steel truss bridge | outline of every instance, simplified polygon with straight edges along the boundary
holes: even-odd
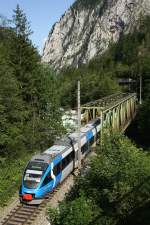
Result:
[[[118,94],[114,94],[92,102],[90,102],[86,104],[81,106],[81,110],[84,115],[84,122],[88,124],[88,121],[99,117],[101,120],[101,133],[103,129],[104,128],[121,132],[123,133],[130,124],[135,117],[137,109],[137,97],[135,93],[130,94],[128,93],[120,93]]]

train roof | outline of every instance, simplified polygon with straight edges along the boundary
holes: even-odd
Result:
[[[50,163],[51,159],[52,158],[48,155],[42,153],[40,154],[34,155],[31,159],[31,161],[40,162],[46,163]]]
[[[55,157],[60,154],[62,154],[70,148],[71,148],[72,141],[73,143],[77,143],[78,139],[78,132],[74,132],[67,136],[65,136],[59,140],[56,141],[54,145],[43,152],[44,153],[38,154],[32,157],[31,161],[41,162],[46,163],[50,163],[54,157]],[[92,130],[94,126],[97,121],[100,121],[100,119],[96,119],[89,122],[85,127],[81,127],[81,131],[80,136],[81,138],[85,137],[88,133],[88,132]]]
[[[65,136],[60,139],[55,141],[55,145],[62,145],[69,146],[70,148],[72,140],[68,137],[70,136]]]
[[[92,129],[93,127],[94,126],[90,127],[86,126],[88,127],[82,127],[81,130],[82,133],[86,133]]]
[[[90,121],[86,124],[86,127],[92,127],[100,123],[101,121],[101,119],[99,118],[95,118],[97,119],[94,119]]]
[[[70,145],[65,145],[66,144],[64,143],[61,144],[65,144],[63,145],[54,145],[45,151],[44,150],[44,154],[48,155],[52,158],[56,157],[57,155],[62,154],[68,149],[72,146]]]
[[[55,157],[60,154],[62,154],[67,150],[70,148],[71,148],[71,139],[69,137],[65,136],[59,140],[56,141],[54,145],[47,149],[42,153],[40,154],[38,154],[32,157],[31,161],[41,162],[46,163],[50,163],[53,159]]]
[[[69,139],[70,137],[73,142],[77,142],[78,140],[78,132],[73,132],[75,133],[71,133],[69,136]],[[86,135],[84,133],[81,128],[80,132],[81,130],[80,137],[81,138]]]

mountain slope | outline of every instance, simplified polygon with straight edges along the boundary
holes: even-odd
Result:
[[[48,37],[44,47],[43,52],[42,61],[48,63],[54,67],[55,69],[59,69],[65,66],[71,65],[76,66],[81,64],[85,64],[95,56],[102,54],[109,46],[112,43],[118,41],[121,34],[123,33],[127,33],[132,30],[141,16],[150,14],[150,0],[97,0],[93,1],[89,0],[77,0],[69,10],[61,17],[60,21],[55,24]]]

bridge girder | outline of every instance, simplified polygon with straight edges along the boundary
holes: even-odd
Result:
[[[120,94],[112,95],[96,101],[92,102],[89,103],[81,107],[81,110],[84,111],[84,115],[85,123],[88,123],[88,121],[99,117],[101,120],[101,130],[104,128],[117,131],[124,132],[134,118],[136,114],[137,104],[137,98],[135,93],[131,94]]]

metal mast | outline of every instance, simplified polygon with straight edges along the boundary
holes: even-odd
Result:
[[[78,99],[77,97],[78,101],[77,100],[78,104],[78,168],[80,171],[81,167],[81,139],[80,135],[81,121],[81,113],[80,98],[80,82],[78,79]]]
[[[142,76],[140,76],[140,99],[139,103],[141,106],[142,102]]]

